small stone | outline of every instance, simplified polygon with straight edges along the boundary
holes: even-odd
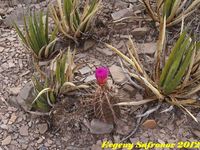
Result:
[[[37,142],[39,144],[41,144],[43,142],[44,138],[42,137],[38,139]]]
[[[146,120],[142,125],[146,128],[150,129],[154,129],[157,125],[156,121],[152,119],[148,119],[150,120]]]
[[[83,49],[85,50],[83,51],[86,51],[93,47],[95,45],[95,41],[93,40],[86,40],[84,43]]]
[[[47,141],[48,144],[52,145],[53,143],[53,141],[49,139]]]
[[[95,75],[94,74],[89,76],[83,81],[86,83],[90,82],[94,80],[96,80]]]
[[[13,87],[9,89],[10,93],[13,95],[18,95],[19,91],[20,93],[21,87]]]
[[[48,148],[44,145],[43,145],[39,147],[39,150],[48,150]]]
[[[30,70],[28,70],[26,71],[21,74],[20,73],[20,77],[22,77],[30,73]]]
[[[121,84],[125,82],[127,79],[121,67],[114,65],[112,65],[109,69],[112,77],[115,83]]]
[[[22,149],[25,150],[27,149],[28,145],[24,144],[22,144]]]
[[[10,68],[15,67],[15,65],[12,61],[8,61],[8,67]]]
[[[34,150],[34,149],[30,144],[27,149],[28,150]]]
[[[90,132],[94,134],[104,134],[111,133],[114,127],[113,124],[106,123],[96,119],[94,119],[91,121],[90,128]]]
[[[102,48],[96,47],[96,50],[103,54],[107,56],[112,56],[113,54],[113,53],[110,49],[106,48]]]
[[[82,75],[86,74],[92,71],[91,70],[88,66],[86,66],[84,67],[79,70]]]
[[[41,124],[38,125],[39,132],[40,134],[44,134],[48,129],[48,125],[45,123]]]
[[[9,145],[11,142],[11,136],[7,136],[2,142],[2,146]]]
[[[107,81],[107,85],[109,88],[110,89],[114,88],[113,87],[113,80],[109,79]]]
[[[120,10],[111,14],[113,20],[115,21],[128,16],[130,15],[132,9],[130,8],[126,8],[121,10]]]
[[[137,43],[138,49],[139,47],[138,54],[146,54],[151,55],[155,53],[157,47],[157,43],[153,42],[150,43],[138,44]]]
[[[33,89],[33,84],[30,82],[28,82],[20,91],[20,92],[16,98],[17,103],[25,110],[26,110],[26,111],[31,109],[32,108],[32,104],[31,106],[33,99],[32,94],[34,87]]]
[[[136,37],[138,36],[142,36],[146,35],[149,30],[147,29],[149,28],[143,27],[141,28],[137,28],[131,31],[132,35]]]
[[[4,49],[5,48],[0,46],[0,53],[2,53]]]
[[[4,63],[0,66],[4,69],[8,69],[9,67],[7,63]]]
[[[16,121],[17,117],[15,113],[14,112],[11,116],[11,118],[10,118],[8,123],[9,125],[14,123]]]
[[[200,138],[200,131],[198,130],[193,129],[192,132],[193,134],[199,138]]]
[[[12,37],[8,37],[6,38],[10,41],[15,41],[17,39]]]
[[[30,120],[28,123],[29,128],[30,127],[32,126],[32,122]]]
[[[132,94],[136,91],[134,87],[128,84],[126,84],[123,86],[123,90],[131,94]]]
[[[0,127],[1,129],[8,130],[8,126],[5,124],[4,124],[0,125]]]
[[[18,61],[20,69],[24,68],[23,67],[22,59],[18,59],[20,60]]]
[[[28,136],[28,126],[21,126],[19,130],[20,135],[24,136]]]

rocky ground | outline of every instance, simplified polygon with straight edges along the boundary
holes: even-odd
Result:
[[[93,127],[89,126],[85,118],[72,119],[70,124],[61,124],[61,131],[57,126],[52,127],[49,119],[45,117],[38,117],[25,112],[16,102],[16,97],[21,98],[27,97],[30,90],[29,84],[33,71],[33,65],[30,56],[20,42],[14,30],[10,27],[11,19],[15,18],[20,22],[21,14],[19,11],[23,5],[19,4],[17,6],[11,7],[0,7],[0,97],[0,150],[33,150],[37,149],[42,150],[80,150],[90,150],[88,149],[96,150],[100,149],[101,143],[106,140],[118,142],[125,137],[136,128],[137,122],[136,115],[149,108],[156,106],[158,104],[150,104],[150,106],[134,107],[128,109],[129,116],[110,134],[99,134],[109,132],[114,128],[108,124],[103,124],[97,121],[93,121]],[[113,52],[103,46],[100,41],[108,41],[117,48],[125,52],[125,43],[129,34],[129,32],[139,48],[141,56],[145,61],[147,69],[152,61],[152,55],[155,49],[157,31],[146,16],[141,16],[144,9],[137,0],[121,1],[117,2],[111,1],[105,7],[99,18],[101,24],[95,31],[97,36],[101,35],[103,37],[97,40],[95,36],[81,45],[76,56],[76,61],[83,62],[86,64],[79,71],[81,81],[88,82],[94,80],[94,73],[95,67],[105,65],[109,67],[111,72],[110,82],[120,89],[124,100],[135,98],[139,100],[143,98],[141,91],[136,90],[129,82],[119,66],[118,58]],[[194,123],[189,117],[176,108],[167,113],[159,113],[170,106],[165,103],[158,112],[154,113],[148,117],[148,122],[139,128],[135,135],[128,140],[136,144],[137,141],[146,142],[150,141],[158,143],[176,143],[180,141],[198,141],[200,137],[199,125]],[[116,20],[128,16],[135,16],[120,23],[110,24],[111,20]],[[47,3],[33,4],[28,7],[35,8],[45,7]],[[200,116],[195,109],[194,113],[200,121]],[[153,126],[153,129],[149,129],[149,126]],[[23,93],[21,89],[25,86]],[[99,128],[95,130],[94,126]],[[196,32],[199,33],[198,27]],[[14,16],[18,13],[18,17]]]

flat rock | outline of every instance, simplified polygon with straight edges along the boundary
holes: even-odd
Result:
[[[16,38],[12,37],[7,37],[7,40],[11,41],[11,42],[16,40]]]
[[[90,67],[86,66],[80,69],[79,70],[82,75],[86,74],[90,72],[91,72],[91,71]]]
[[[149,42],[151,43],[137,44],[137,45],[139,49],[138,52],[138,54],[147,54],[151,55],[155,53],[157,47],[157,43],[153,42]]]
[[[44,137],[43,139],[42,137],[38,139],[37,142],[39,144],[40,144],[44,141]]]
[[[83,50],[86,51],[90,49],[95,45],[95,41],[93,40],[86,40],[84,43]]]
[[[8,123],[9,125],[14,123],[16,121],[17,117],[15,113],[13,113],[10,118]]]
[[[12,139],[10,135],[6,137],[2,142],[2,146],[9,145],[10,144]]]
[[[200,131],[198,130],[193,129],[192,132],[193,134],[199,138],[200,138]]]
[[[134,37],[141,36],[142,36],[146,35],[149,30],[147,29],[149,28],[143,27],[139,28],[137,28],[131,31],[131,33],[132,33]]]
[[[0,53],[2,53],[4,49],[5,48],[0,46]]]
[[[94,80],[96,80],[94,73],[93,75],[91,75],[87,76],[87,77],[84,81],[85,83],[90,82]]]
[[[26,111],[31,109],[32,105],[31,107],[31,104],[33,100],[33,96],[32,94],[33,90],[33,86],[31,82],[28,82],[21,90],[17,97],[16,96],[16,100],[19,106],[21,106],[25,111],[26,109]]]
[[[114,65],[112,65],[109,69],[112,77],[115,83],[121,84],[127,80],[127,79],[121,67]]]
[[[6,124],[1,124],[0,127],[1,129],[8,130],[8,125]]]
[[[29,132],[28,134],[28,126],[21,126],[19,130],[20,135],[24,136],[28,136]]]
[[[113,54],[113,52],[108,48],[102,48],[96,47],[96,50],[103,54],[107,56],[112,56]]]
[[[40,134],[44,134],[48,129],[48,125],[45,123],[41,124],[38,125],[39,132]]]
[[[111,14],[113,20],[115,21],[125,17],[130,16],[130,13],[133,13],[131,11],[133,10],[130,8],[124,8],[126,9],[122,9],[118,11]]]
[[[90,132],[94,134],[104,134],[111,133],[114,127],[113,124],[106,123],[101,121],[97,119],[93,119],[91,122],[90,127]]]

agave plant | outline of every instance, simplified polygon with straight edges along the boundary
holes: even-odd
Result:
[[[56,37],[57,31],[56,27],[53,32],[49,35],[48,15],[48,11],[45,17],[46,18],[44,21],[43,16],[43,12],[39,12],[39,17],[36,16],[36,13],[35,13],[27,19],[24,16],[24,32],[20,30],[16,23],[14,23],[14,26],[16,31],[21,39],[23,43],[32,54],[33,54],[34,58],[39,59],[45,59],[49,58],[54,51],[54,45],[57,39]]]
[[[165,100],[171,104],[175,105],[187,112],[195,121],[197,121],[195,117],[191,114],[185,106],[189,106],[200,107],[200,103],[195,99],[191,98],[193,94],[200,90],[200,84],[199,86],[200,78],[200,72],[199,68],[200,64],[200,49],[199,42],[195,42],[185,31],[180,36],[178,40],[172,49],[168,59],[167,60],[162,69],[160,69],[160,64],[159,67],[155,67],[155,72],[159,72],[155,78],[151,78],[152,75],[146,73],[146,72],[140,60],[133,42],[129,37],[129,43],[128,50],[130,57],[128,57],[112,46],[108,44],[105,45],[114,51],[129,64],[126,71],[129,75],[139,81],[144,87],[144,89],[148,89],[147,92],[152,91],[150,92],[154,94],[153,98],[143,100],[135,102],[135,101],[128,103],[119,103],[119,105],[139,105],[156,100],[163,101]],[[161,48],[158,46],[157,53],[163,53],[159,52]],[[161,59],[156,59],[156,61],[161,61]],[[162,62],[157,62],[154,64],[159,64]],[[132,69],[134,72],[129,71]],[[131,68],[128,67],[131,66]]]
[[[69,92],[83,88],[87,88],[89,86],[85,85],[75,85],[73,82],[74,77],[74,73],[77,67],[74,63],[74,54],[76,53],[71,53],[70,49],[67,50],[69,51],[65,53],[61,52],[60,53],[52,62],[51,66],[50,67],[50,75],[46,76],[45,81],[41,83],[34,79],[34,83],[36,91],[36,97],[32,103],[34,107],[41,109],[45,111],[48,111],[56,102],[58,97],[62,95],[67,95],[68,93]]]
[[[47,112],[50,110],[54,103],[55,105],[56,101],[56,93],[50,88],[48,79],[45,80],[45,82],[40,82],[38,78],[33,77],[32,82],[33,80],[34,88],[34,96],[38,99],[32,103],[33,110],[34,109],[36,109],[40,111]]]
[[[185,18],[191,15],[196,9],[200,5],[200,1],[198,0],[193,0],[188,6],[188,0],[156,0],[156,8],[152,5],[150,4],[150,0],[143,0],[143,4],[144,3],[149,14],[152,19],[157,22],[160,22],[163,17],[166,16],[166,20],[167,26],[171,26],[176,24],[180,22],[181,22],[182,18]]]
[[[83,10],[81,8],[80,1],[78,0],[63,0],[63,7],[61,0],[57,0],[57,6],[51,6],[52,17],[54,21],[61,33],[62,33],[67,37],[75,40],[76,38],[81,36],[81,34],[86,32],[88,31],[91,24],[91,22],[99,8],[101,0],[92,0],[92,2],[86,1],[84,5]]]

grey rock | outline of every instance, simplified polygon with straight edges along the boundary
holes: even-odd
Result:
[[[134,37],[141,36],[143,36],[147,34],[149,30],[147,29],[149,28],[143,27],[141,28],[137,28],[131,31],[131,33],[132,33]]]
[[[28,136],[29,132],[28,134],[28,126],[21,126],[19,130],[20,135],[24,136]]]
[[[147,54],[151,55],[155,53],[157,47],[157,43],[153,42],[149,42],[151,43],[137,44],[137,45],[139,49],[138,53],[141,54]]]
[[[131,8],[126,8],[121,10],[120,10],[111,14],[113,20],[115,21],[125,17],[129,16],[132,10]]]
[[[127,79],[121,67],[114,65],[112,65],[109,69],[112,77],[115,83],[121,84],[125,82]]]
[[[48,129],[48,127],[47,123],[42,123],[44,124],[39,124],[38,127],[40,134],[44,134]]]
[[[44,141],[44,137],[43,139],[42,137],[38,139],[37,142],[39,144],[40,144]]]
[[[22,144],[22,146],[21,146],[23,150],[26,150],[28,146],[27,144]]]
[[[22,89],[16,98],[16,100],[19,106],[21,106],[25,111],[26,109],[26,111],[31,109],[31,104],[34,98],[33,97],[32,92],[33,94],[33,88],[34,90],[32,83],[30,82],[28,82]]]
[[[30,144],[27,149],[28,150],[34,150],[34,149]]]
[[[47,150],[49,149],[45,146],[44,145],[40,146],[39,150]]]
[[[8,125],[5,124],[1,124],[0,127],[1,129],[8,130]]]
[[[95,41],[93,40],[86,40],[84,43],[83,50],[86,51],[90,49],[95,45]]]
[[[91,71],[90,67],[86,66],[84,67],[79,70],[82,75],[86,74],[90,72],[91,72]]]
[[[5,146],[5,145],[9,145],[12,139],[10,135],[8,136],[2,141],[2,145]]]
[[[4,47],[1,47],[0,45],[0,52],[1,54],[4,50]]]
[[[96,47],[96,50],[103,54],[107,56],[112,56],[113,54],[113,53],[110,49],[106,48],[102,48]]]
[[[86,83],[92,81],[96,79],[94,74],[89,76],[83,81]]]
[[[193,134],[199,138],[200,138],[200,131],[198,130],[193,129],[192,132]]]

